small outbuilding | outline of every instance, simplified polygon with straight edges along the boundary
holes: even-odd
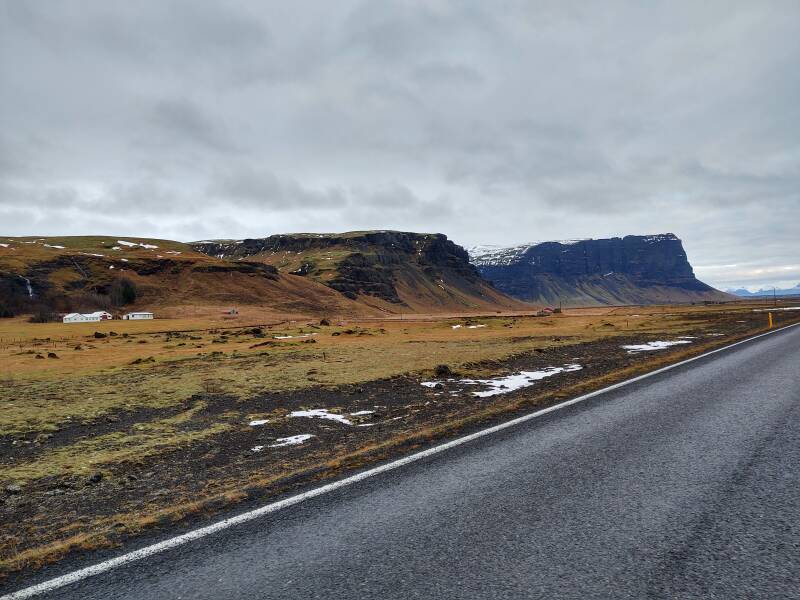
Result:
[[[130,312],[123,315],[123,320],[150,320],[154,318],[154,314],[151,312]]]
[[[97,322],[98,321],[110,320],[114,317],[108,311],[97,311],[92,313],[69,313],[63,317],[63,323]]]

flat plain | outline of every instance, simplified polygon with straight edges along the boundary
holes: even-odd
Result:
[[[420,315],[373,319],[312,319],[245,308],[235,319],[209,307],[170,313],[172,318],[76,324],[33,324],[20,319],[0,319],[0,567],[4,573],[43,565],[72,552],[117,545],[138,534],[213,515],[240,502],[262,500],[430,444],[453,435],[653,369],[766,329],[767,316],[763,302],[741,304],[577,309],[546,317],[510,313],[463,316]],[[800,311],[774,311],[775,326],[800,320]]]

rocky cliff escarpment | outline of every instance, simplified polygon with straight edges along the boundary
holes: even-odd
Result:
[[[336,234],[287,234],[254,239],[195,242],[191,245],[196,251],[227,260],[259,260],[276,267],[282,272],[313,279],[352,299],[359,299],[389,310],[408,308],[416,310],[440,310],[502,308],[518,308],[522,305],[496,291],[482,279],[477,269],[469,263],[468,252],[442,235],[392,231],[367,231]]]
[[[485,278],[492,282],[496,288],[512,296],[529,301],[552,304],[560,302],[567,305],[636,304],[726,300],[731,297],[697,280],[680,240],[673,233],[644,236],[626,236],[622,238],[575,240],[559,242],[542,242],[509,248],[491,247],[477,247],[470,250],[471,261]]]

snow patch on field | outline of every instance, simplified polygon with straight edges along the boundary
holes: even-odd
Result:
[[[43,244],[44,247],[56,249],[65,249],[65,247],[60,245],[57,245]]]
[[[687,339],[677,339],[679,340],[663,341],[654,341],[643,344],[635,345],[624,345],[621,347],[631,354],[642,352],[655,351],[662,350],[676,345],[693,343]]]
[[[315,333],[311,333],[309,334],[305,334],[293,336],[294,335],[273,336],[273,339],[291,339],[306,338],[318,335]]]
[[[761,309],[753,309],[753,312],[764,312],[787,311],[795,311],[800,310],[800,306],[795,307],[783,307],[779,308]]]
[[[294,411],[288,416],[292,418],[302,417],[332,420],[348,425],[352,425],[352,421],[346,418],[345,416],[329,412],[328,409],[314,409],[308,410]]]
[[[362,411],[352,412],[351,411],[350,416],[360,416],[374,413],[376,411],[372,410],[360,410]]]
[[[260,426],[265,424],[269,422],[267,419],[262,419],[258,420],[254,420],[249,423],[250,427]]]
[[[9,244],[1,243],[0,242],[0,247],[7,248],[9,247]]]
[[[583,368],[581,364],[574,363],[558,367],[549,367],[545,369],[536,371],[523,371],[519,373],[491,379],[448,379],[447,382],[465,385],[481,385],[490,389],[471,393],[478,397],[488,397],[512,392],[532,385],[537,381],[562,373],[578,371]],[[441,381],[427,381],[420,385],[432,388],[441,383]],[[452,395],[458,392],[451,392]]]
[[[270,447],[282,447],[292,445],[297,445],[302,444],[306,441],[316,436],[309,434],[300,434],[296,435],[283,438],[278,438],[275,444],[271,444]]]

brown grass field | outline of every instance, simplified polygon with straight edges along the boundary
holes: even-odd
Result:
[[[489,422],[634,375],[765,329],[767,320],[763,302],[717,306],[665,306],[577,309],[548,317],[506,313],[465,316],[397,315],[384,319],[347,320],[333,314],[329,325],[297,315],[279,315],[252,307],[231,319],[216,308],[182,309],[164,313],[173,318],[77,324],[32,324],[20,318],[0,321],[0,573],[42,565],[72,551],[118,544],[138,533],[190,518],[201,519],[241,500],[267,498],[291,488],[401,453]],[[579,362],[584,369],[551,377],[520,390],[478,399],[459,379],[491,377]],[[658,340],[675,340],[683,336],[687,342],[666,350],[628,354],[620,345]],[[291,411],[321,408],[348,419],[349,425],[334,420],[290,417]],[[437,388],[420,386],[438,365],[447,365],[453,374]],[[304,444],[272,447],[279,439],[302,433],[313,436]],[[800,319],[800,311],[774,312],[776,327]],[[268,420],[263,426],[250,426],[251,420]]]

